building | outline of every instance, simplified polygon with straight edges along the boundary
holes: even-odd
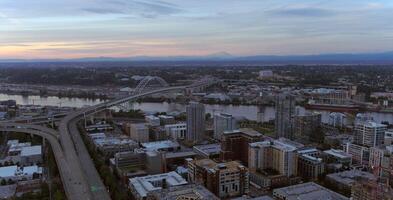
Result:
[[[178,123],[176,124],[171,124],[165,125],[165,131],[167,136],[175,140],[184,140],[186,136],[187,131],[187,127],[186,123]]]
[[[188,179],[189,181],[197,184],[201,184],[213,193],[220,198],[227,198],[239,196],[249,193],[249,173],[247,168],[236,161],[232,161],[223,163],[217,163],[210,159],[203,159],[199,160],[187,159],[188,171]]]
[[[141,143],[142,148],[147,149],[145,150],[153,151],[153,150],[171,152],[180,150],[180,145],[178,142],[170,140],[161,140],[163,141],[158,141],[145,143]]]
[[[269,196],[265,195],[267,196],[252,197],[241,197],[230,199],[233,200],[275,200]]]
[[[371,180],[367,178],[359,177],[353,185],[352,190],[351,196],[352,200],[393,200],[393,189],[385,184],[379,182],[375,180]]]
[[[113,137],[109,137],[104,133],[95,133],[93,134],[89,134],[90,139],[92,140],[96,147],[97,148],[102,151],[105,155],[112,156],[116,153],[120,152],[131,151],[139,147],[138,142],[137,144],[134,140],[128,139],[130,138],[117,137],[111,136]]]
[[[347,154],[351,155],[353,164],[358,165],[366,166],[369,164],[370,150],[368,147],[363,146],[351,143],[347,143],[344,147],[345,151]]]
[[[141,143],[148,142],[149,142],[149,129],[146,125],[145,123],[133,123],[129,125],[129,130],[131,139]]]
[[[393,129],[388,129],[390,130],[386,130],[385,133],[384,144],[387,145],[393,145]]]
[[[164,152],[154,151],[150,151],[142,149],[136,149],[135,151],[116,153],[113,159],[111,159],[111,164],[116,167],[116,168],[123,176],[127,176],[131,169],[134,171],[138,170],[142,170],[149,174],[156,174],[166,172],[165,154]]]
[[[175,186],[165,189],[158,191],[148,193],[148,195],[147,200],[201,200],[220,200],[216,196],[204,187],[205,186],[194,184],[187,184],[189,185],[185,185]]]
[[[336,173],[328,174],[325,179],[331,185],[338,189],[342,191],[350,192],[353,185],[356,181],[356,179],[360,177],[364,177],[370,180],[376,180],[376,178],[373,174],[366,172],[355,169]]]
[[[241,161],[244,165],[248,166],[249,159],[248,158],[248,152],[249,144],[263,140],[263,135],[260,133],[252,129],[238,129],[240,130],[225,131],[222,137],[221,144],[221,148],[220,159],[225,161],[229,161],[236,160]]]
[[[369,147],[373,147],[382,145],[384,143],[385,135],[385,131],[387,130],[387,126],[383,124],[379,124],[369,120],[365,122],[360,122],[355,124],[354,137],[354,143],[360,145],[366,146]]]
[[[237,129],[237,123],[235,119],[232,115],[224,113],[218,113],[214,114],[214,138],[220,140],[221,140],[221,137],[225,130],[226,131],[231,131]]]
[[[347,116],[345,114],[336,112],[333,112],[329,114],[329,120],[328,124],[331,126],[338,128],[344,128],[347,124]]]
[[[344,169],[349,169],[352,164],[352,156],[342,150],[332,149],[328,150],[325,150],[323,153],[323,158],[325,162],[327,165],[327,171],[333,171],[333,172]]]
[[[289,94],[280,94],[276,96],[275,105],[276,118],[275,119],[275,128],[276,138],[283,137],[290,139],[294,138],[293,137],[293,122],[295,114],[295,98],[293,95]]]
[[[10,180],[15,181],[30,180],[34,179],[39,178],[42,176],[42,168],[35,165],[31,166],[19,167],[17,165],[14,165],[10,166],[0,167],[0,180],[4,180],[6,181]]]
[[[299,141],[304,142],[320,142],[322,143],[324,138],[321,130],[321,114],[319,113],[307,113],[303,115],[296,115],[294,119],[294,138]]]
[[[339,105],[348,105],[350,101],[350,93],[348,90],[344,89],[339,89],[323,88],[319,88],[314,90],[310,93],[311,97],[310,103],[315,104]]]
[[[20,156],[20,165],[26,165],[41,164],[42,162],[42,146],[40,145],[33,145],[35,146],[24,147],[21,149]]]
[[[312,149],[305,149],[297,151],[298,157],[297,164],[297,168],[298,176],[302,177],[305,180],[318,180],[319,176],[321,176],[325,171],[325,164],[318,150],[314,148],[310,148]]]
[[[371,147],[370,150],[369,167],[372,173],[383,180],[389,180],[390,178],[391,173],[393,173],[393,164],[391,167],[391,160],[393,160],[393,156],[392,152],[393,150],[393,146],[382,146],[378,147]]]
[[[204,105],[196,102],[192,102],[186,107],[187,119],[187,128],[186,141],[190,142],[195,143],[202,141],[204,136],[205,128],[205,109]]]
[[[198,145],[193,147],[193,151],[197,153],[198,157],[203,158],[208,158],[212,159],[219,158],[221,150],[221,144],[217,143],[214,144],[200,145]]]
[[[274,189],[273,191],[273,195],[274,199],[279,200],[323,200],[349,200],[349,198],[343,197],[345,196],[339,194],[324,187],[313,182],[309,182],[305,183],[282,188]]]
[[[183,185],[187,184],[187,181],[180,176],[180,175],[175,172],[170,172],[168,173],[160,174],[141,177],[137,177],[129,179],[129,187],[132,193],[136,200],[143,200],[147,198],[147,194],[150,192],[155,192],[175,186]]]
[[[160,124],[165,125],[170,124],[174,124],[175,122],[175,118],[173,116],[165,115],[158,115],[158,116],[160,120]]]
[[[272,169],[276,171],[280,174],[288,177],[297,175],[297,154],[296,150],[303,146],[283,138],[279,139],[270,141],[270,140],[259,142],[251,143],[249,146],[249,153],[248,160],[249,158],[248,166],[251,172],[259,171],[263,171],[267,169]]]
[[[37,145],[31,146],[30,142],[23,143],[19,143],[19,141],[17,140],[11,140],[7,141],[7,149],[8,147],[7,156],[2,160],[3,164],[6,161],[15,163],[19,163],[21,165],[27,165],[40,164],[43,162],[42,157],[42,147],[41,145]]]
[[[156,126],[160,126],[160,118],[153,115],[147,115],[146,117],[145,115],[145,120],[147,123],[148,124],[151,126],[155,127]]]

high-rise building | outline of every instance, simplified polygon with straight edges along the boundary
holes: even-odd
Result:
[[[303,145],[289,140],[284,138],[279,139],[270,141],[268,140],[260,142],[256,142],[249,145],[249,153],[248,160],[249,158],[248,166],[251,171],[262,171],[266,169],[272,169],[276,171],[280,174],[284,175],[288,177],[297,175],[297,154],[296,150],[301,147],[303,147]]]
[[[193,183],[200,184],[204,186],[213,193],[220,198],[225,199],[232,197],[240,196],[249,193],[249,173],[247,168],[236,161],[233,161],[221,163],[217,163],[210,159],[203,159],[199,160],[187,159],[188,169],[188,180]]]
[[[384,143],[385,131],[387,130],[387,126],[383,124],[379,124],[375,122],[369,120],[364,122],[359,122],[355,124],[354,143],[361,145],[363,145],[369,147],[373,147],[382,145]]]
[[[186,107],[187,119],[187,126],[186,141],[195,143],[200,141],[204,139],[203,138],[205,130],[205,108],[203,104],[195,102],[190,102],[190,104]]]
[[[222,134],[220,159],[225,161],[229,161],[236,160],[241,161],[244,165],[248,166],[248,152],[249,144],[263,140],[263,135],[260,133],[252,129],[238,129],[240,130],[226,131]]]
[[[275,128],[276,138],[283,137],[290,139],[294,138],[293,137],[293,122],[295,114],[295,99],[293,95],[289,94],[280,94],[276,96],[275,107],[276,113],[275,124]]]
[[[214,116],[214,138],[221,140],[221,137],[224,131],[231,131],[237,129],[237,124],[235,119],[232,115],[225,113],[216,113]]]
[[[323,142],[324,137],[323,136],[322,132],[320,131],[321,127],[321,114],[319,113],[306,113],[303,115],[296,115],[294,119],[294,135],[296,139],[302,142]]]

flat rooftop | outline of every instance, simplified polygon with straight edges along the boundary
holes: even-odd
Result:
[[[347,158],[351,158],[351,155],[348,154],[342,150],[332,149],[328,150],[325,150],[324,153],[331,155],[335,157],[343,159]]]
[[[147,193],[154,191],[163,189],[161,185],[165,182],[166,186],[169,187],[173,186],[184,185],[188,183],[187,181],[178,174],[177,173],[172,171],[172,172],[154,175],[151,175],[142,177],[138,177],[129,179],[129,186],[135,190],[138,194],[139,196],[143,197],[147,196]]]
[[[345,171],[331,174],[326,175],[327,178],[333,180],[337,182],[345,185],[350,186],[354,183],[356,178],[358,177],[362,177],[367,179],[374,180],[378,178],[374,176],[374,175],[368,172],[366,172],[354,169],[354,170]]]
[[[210,155],[215,154],[219,154],[221,150],[221,144],[219,143],[214,143],[216,144],[199,145],[192,147],[195,149],[199,151],[204,153],[205,154]]]
[[[26,156],[41,155],[42,153],[42,146],[40,145],[36,145],[34,146],[22,147],[20,156]]]
[[[170,148],[176,148],[180,146],[178,142],[170,140],[162,140],[164,141],[159,141],[144,143],[141,144],[142,147],[151,150],[156,150]]]
[[[184,185],[171,187],[167,189],[163,189],[163,190],[152,193],[153,194],[151,195],[156,197],[156,199],[165,200],[172,200],[176,199],[180,197],[189,197],[189,199],[219,200],[219,198],[217,197],[207,189],[204,186],[195,184],[190,184],[188,185]]]
[[[350,199],[344,196],[339,194],[324,187],[313,182],[309,182],[305,183],[276,189],[273,190],[273,195],[275,196],[286,197],[283,199],[290,200],[346,200]]]

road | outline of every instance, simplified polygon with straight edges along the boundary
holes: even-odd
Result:
[[[79,176],[75,173],[75,166],[70,161],[66,159],[63,149],[59,141],[59,135],[55,130],[40,126],[36,125],[21,124],[15,123],[0,123],[0,131],[13,132],[20,132],[29,134],[33,134],[45,138],[50,144],[53,151],[62,181],[65,190],[66,196],[70,199],[92,199],[89,195],[88,190],[89,192],[88,186],[83,178]]]
[[[99,104],[91,107],[83,108],[71,113],[67,114],[60,122],[58,131],[42,126],[31,124],[24,124],[11,122],[0,122],[0,130],[5,131],[14,131],[38,135],[47,139],[52,147],[59,170],[68,199],[73,200],[110,200],[110,196],[97,171],[77,128],[77,122],[85,116],[98,112],[122,103],[134,100],[141,97],[159,93],[188,89],[207,85],[213,83],[201,82],[199,83],[188,86],[169,87],[150,91]]]

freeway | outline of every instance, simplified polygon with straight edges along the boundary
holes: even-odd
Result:
[[[59,136],[57,131],[42,126],[14,123],[0,123],[0,131],[11,132],[20,132],[24,133],[37,135],[42,137],[46,139],[50,144],[52,148],[59,171],[66,194],[69,199],[91,199],[88,189],[87,185],[84,180],[75,173],[75,166],[70,162],[66,158],[64,154],[63,148],[59,142]]]
[[[119,104],[137,99],[138,98],[154,94],[188,89],[214,83],[216,82],[205,83],[199,83],[188,86],[180,86],[163,88],[133,95],[88,107],[80,109],[67,115],[66,117],[62,119],[59,126],[60,140],[63,146],[67,160],[71,160],[75,162],[75,165],[79,166],[83,176],[90,188],[89,192],[92,195],[93,199],[102,200],[109,200],[110,197],[100,177],[88,152],[80,134],[77,128],[76,123],[85,116],[107,109]],[[77,173],[80,174],[79,170]]]
[[[208,85],[214,83],[205,81],[187,86],[169,87],[150,91],[125,97],[78,110],[67,114],[60,122],[59,131],[42,126],[32,124],[16,123],[22,121],[14,120],[0,122],[0,131],[10,131],[21,132],[40,136],[48,140],[53,150],[65,191],[66,195],[69,200],[109,200],[110,196],[97,171],[78,130],[76,125],[79,120],[86,115],[89,115],[125,102],[131,101],[141,97],[159,93],[182,90]]]

